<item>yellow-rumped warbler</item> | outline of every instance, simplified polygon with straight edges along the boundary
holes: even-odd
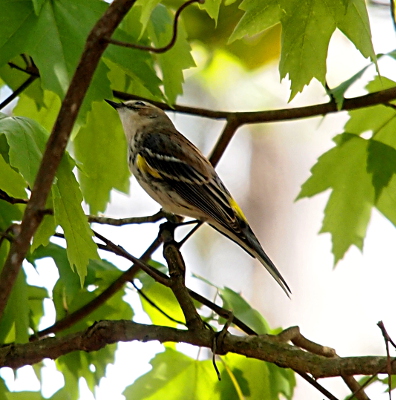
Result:
[[[160,109],[150,103],[136,100],[119,103],[108,100],[105,101],[118,111],[123,126],[127,141],[129,166],[131,171],[145,191],[168,212],[178,215],[190,217],[207,223],[241,246],[244,250],[261,262],[288,295],[290,289],[278,270],[264,251],[249,225],[247,220],[242,211],[222,182],[213,167],[197,147],[177,131],[169,117]]]

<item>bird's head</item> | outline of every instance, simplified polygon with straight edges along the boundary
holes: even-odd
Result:
[[[115,109],[118,111],[123,127],[127,137],[136,133],[137,130],[144,127],[155,124],[172,124],[170,120],[163,110],[145,101],[139,100],[132,100],[119,103],[106,99],[105,101]]]

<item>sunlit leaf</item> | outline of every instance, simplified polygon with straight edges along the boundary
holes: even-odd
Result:
[[[79,177],[84,198],[89,205],[91,214],[104,211],[110,199],[110,193],[113,188],[123,192],[127,193],[129,189],[129,181],[130,173],[128,168],[126,142],[124,134],[120,127],[118,114],[110,107],[105,102],[94,104],[93,112],[89,114],[87,121],[87,125],[80,130],[74,142],[77,160],[83,164],[79,171]],[[105,119],[106,124],[102,123]]]
[[[28,292],[28,286],[26,282],[26,277],[23,270],[19,273],[14,285],[4,313],[0,321],[0,343],[11,343],[9,342],[26,343],[29,341],[29,335],[28,331],[29,325],[29,315]]]
[[[231,289],[226,287],[225,289],[220,289],[219,294],[223,301],[223,307],[228,310],[232,311],[235,316],[246,324],[251,328],[258,334],[264,334],[269,333],[270,329],[268,324],[258,311],[253,308],[243,299],[241,295],[235,292]]]
[[[333,252],[336,264],[352,244],[362,250],[367,227],[371,214],[371,210],[375,202],[375,192],[372,183],[372,176],[367,170],[367,153],[369,141],[352,134],[344,134],[336,137],[336,146],[321,156],[311,171],[311,176],[302,186],[298,199],[312,196],[328,189],[333,189],[325,209],[325,214],[321,232],[328,232],[332,234]]]
[[[97,251],[97,246],[92,239],[93,234],[87,222],[87,219],[81,206],[82,196],[78,183],[72,171],[72,167],[69,160],[64,156],[57,173],[57,182],[53,189],[53,194],[55,217],[57,224],[61,225],[66,237],[68,258],[72,268],[76,268],[82,283],[86,275],[87,266],[90,259],[99,258]]]
[[[221,393],[215,390],[217,379],[216,375],[213,370],[213,366],[211,361],[198,361],[184,355],[172,349],[167,348],[163,353],[158,354],[151,360],[152,370],[146,374],[137,379],[134,384],[128,387],[123,393],[127,400],[161,400],[165,398],[170,398],[174,400],[206,400],[209,392],[211,399],[217,400],[222,400]]]
[[[4,158],[0,155],[0,189],[5,192],[10,196],[20,198],[27,198],[26,190],[27,186],[26,182],[21,175],[11,168],[9,164],[5,162]]]
[[[245,11],[245,13],[235,28],[229,40],[230,43],[245,36],[253,36],[274,25],[275,24],[280,22],[281,10],[280,5],[278,0],[274,0],[266,1],[263,5],[263,2],[259,0],[243,0],[239,6],[239,8]]]

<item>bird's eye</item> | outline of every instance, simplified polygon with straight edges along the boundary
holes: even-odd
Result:
[[[140,106],[145,106],[147,105],[143,102],[141,101],[137,101],[136,100],[135,105]]]

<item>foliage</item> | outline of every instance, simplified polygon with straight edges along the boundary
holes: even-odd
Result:
[[[114,90],[173,105],[183,90],[184,72],[196,65],[191,46],[199,43],[211,60],[220,52],[228,52],[247,68],[254,69],[280,55],[279,71],[281,79],[288,77],[291,85],[290,100],[315,78],[326,89],[326,65],[329,42],[336,28],[343,32],[361,54],[376,65],[377,60],[371,41],[370,25],[364,0],[309,1],[289,0],[256,0],[232,1],[208,0],[203,4],[190,6],[183,12],[175,45],[168,52],[156,53],[110,45],[101,58],[79,113],[68,149],[61,161],[46,204],[48,211],[34,237],[27,259],[34,267],[42,258],[50,258],[59,276],[52,290],[29,284],[26,279],[27,264],[19,275],[0,321],[0,343],[27,343],[30,336],[40,332],[45,300],[51,301],[58,322],[88,304],[119,278],[122,272],[99,251],[83,207],[83,202],[92,214],[105,213],[113,190],[129,192],[129,174],[125,160],[126,142],[116,113],[103,103],[103,98],[112,98]],[[33,188],[48,138],[83,51],[88,34],[109,5],[101,0],[0,0],[0,83],[19,94],[12,116],[0,113],[0,192],[7,195],[0,198],[0,231],[12,236],[14,224],[20,221]],[[372,209],[376,208],[396,226],[396,218],[394,201],[396,185],[395,107],[391,104],[379,104],[363,109],[351,110],[344,132],[334,138],[335,146],[320,157],[313,168],[311,177],[303,184],[298,198],[309,197],[331,189],[321,232],[331,232],[335,262],[341,259],[353,244],[362,250]],[[124,391],[127,399],[187,398],[186,393],[193,399],[206,398],[209,390],[212,398],[292,399],[295,382],[294,374],[273,364],[229,354],[218,361],[222,382],[217,380],[211,360],[193,360],[169,345],[151,361],[152,369]],[[142,1],[138,0],[113,35],[114,39],[146,46],[162,47],[170,41],[175,11],[182,1]],[[59,357],[56,364],[65,381],[64,387],[51,398],[78,398],[78,379],[83,376],[92,392],[106,372],[106,366],[114,361],[115,344],[93,353],[76,352]],[[142,297],[142,307],[154,324],[179,328],[184,316],[171,290],[143,275],[138,275],[145,294],[156,304],[161,304],[162,313]],[[133,311],[124,299],[125,287],[91,313],[56,334],[60,336],[79,331],[102,319],[132,319]],[[218,290],[222,304],[259,334],[271,332],[268,323],[238,294],[227,288]],[[343,108],[345,91],[363,75],[365,68],[328,93],[335,98],[339,111]],[[368,93],[396,87],[396,83],[378,75],[366,87]],[[12,393],[0,380],[0,398],[43,398],[39,392]],[[6,259],[11,244],[2,237],[0,244],[0,266]],[[212,314],[204,320],[216,330],[220,318]],[[65,247],[59,245],[52,239],[55,232],[64,233]],[[23,91],[17,92],[30,77],[36,78]],[[170,321],[163,312],[172,316],[175,321]],[[372,137],[361,136],[369,131]]]

